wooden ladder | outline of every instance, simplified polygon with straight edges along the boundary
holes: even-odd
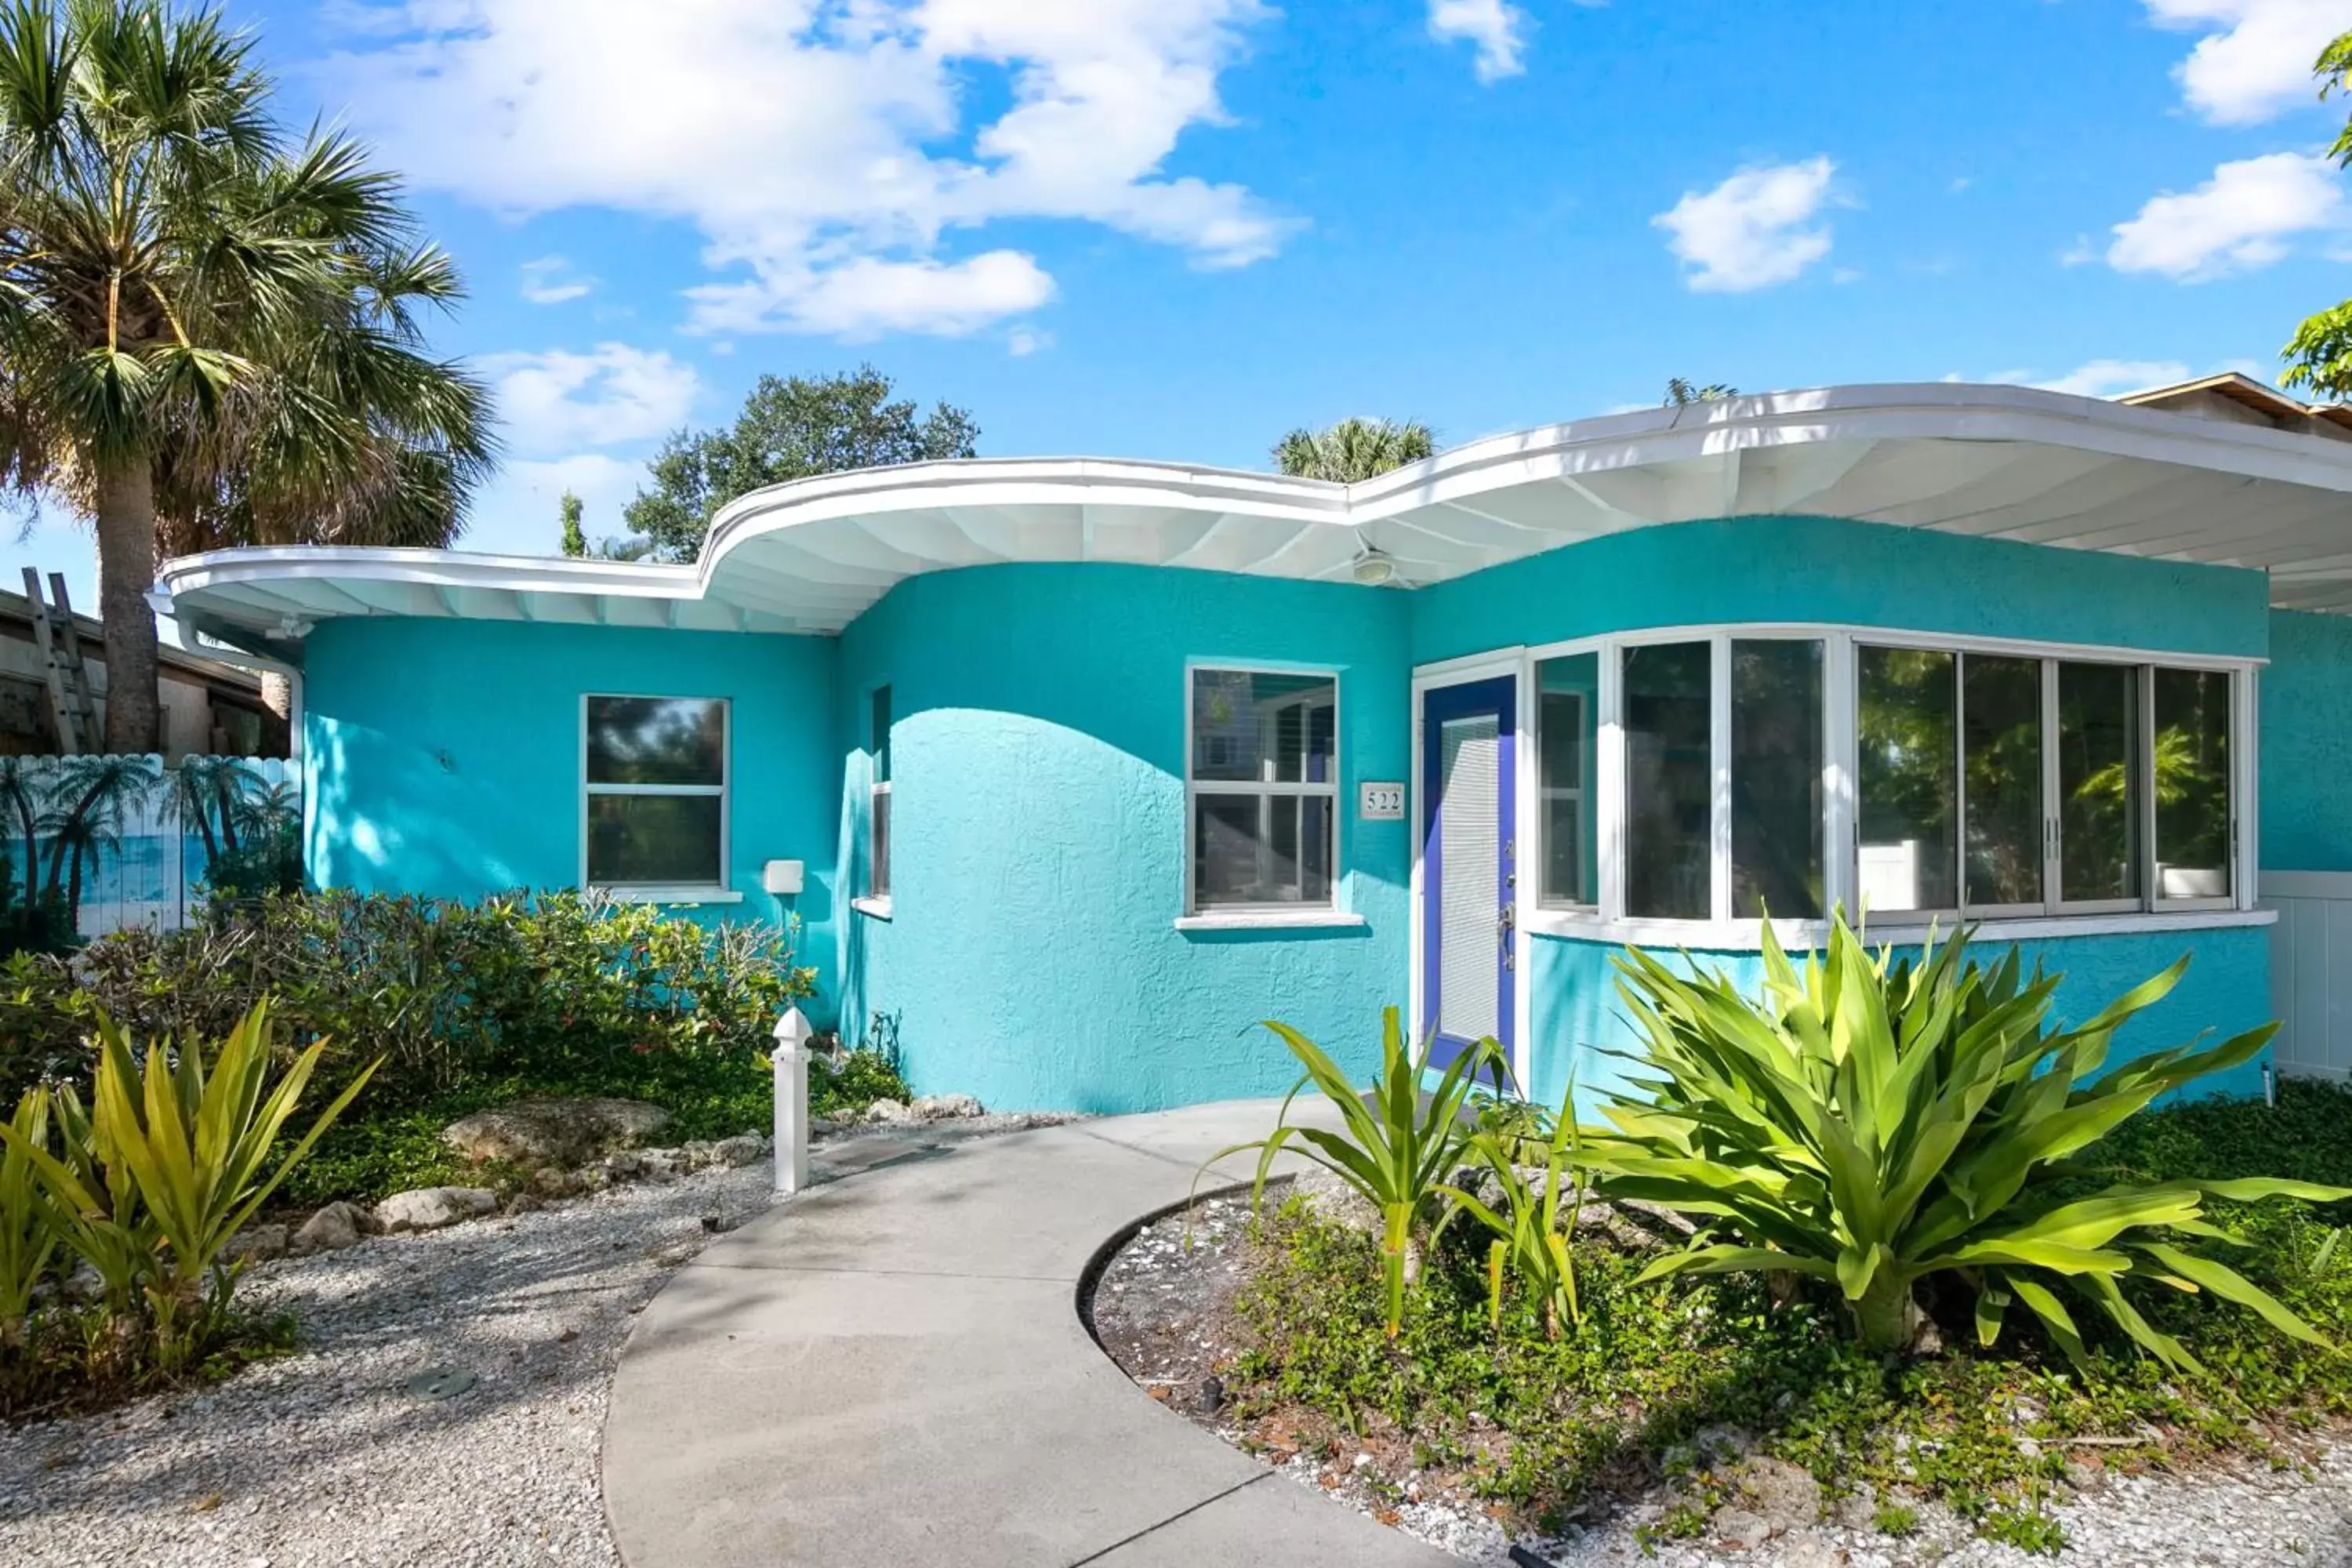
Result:
[[[60,573],[49,574],[49,593],[45,600],[37,571],[28,565],[22,570],[26,596],[31,607],[34,638],[43,659],[60,752],[67,755],[95,753],[102,749],[100,727],[65,582]]]

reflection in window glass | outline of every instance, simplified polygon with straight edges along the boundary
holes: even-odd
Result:
[[[1731,773],[1732,912],[1735,918],[1818,918],[1823,910],[1823,645],[1818,640],[1735,640],[1731,645]]]
[[[2118,665],[2061,663],[2058,667],[2058,758],[2060,801],[2060,898],[2070,902],[2137,900],[2139,892],[2138,671]]]
[[[1333,903],[1338,773],[1336,742],[1337,680],[1329,675],[1202,669],[1192,672],[1192,908],[1197,910],[1269,904]]]
[[[1966,900],[1971,907],[2036,904],[2044,901],[2042,805],[2042,666],[2038,659],[1970,655],[1962,658],[1963,763],[1966,813]]]
[[[721,882],[722,801],[717,794],[676,795],[592,794],[588,798],[588,880],[594,886],[669,885],[709,886]]]
[[[2158,668],[2153,673],[2156,892],[2159,899],[2221,899],[2231,896],[2230,848],[2231,807],[2229,749],[2231,678],[2224,672]]]
[[[719,785],[724,782],[725,705],[721,700],[600,696],[587,698],[587,782],[593,784]]]
[[[1592,906],[1598,902],[1595,820],[1599,654],[1586,653],[1544,661],[1538,668],[1538,746],[1542,857],[1539,901],[1549,907]]]
[[[1941,650],[1864,647],[1855,649],[1858,703],[1859,874],[1857,892],[1865,913],[1958,909],[1958,838],[1957,656]]]
[[[1626,913],[1637,917],[1703,919],[1709,915],[1711,852],[1711,647],[1703,641],[1636,647],[1624,650],[1622,671],[1623,734],[1626,752]]]

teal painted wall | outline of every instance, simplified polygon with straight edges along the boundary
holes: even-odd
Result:
[[[1286,1090],[1297,1075],[1291,1057],[1255,1022],[1273,1016],[1305,1030],[1359,1072],[1376,1062],[1380,1005],[1405,1001],[1410,842],[1406,823],[1357,820],[1358,781],[1404,779],[1410,760],[1404,594],[1104,564],[997,566],[918,577],[901,584],[843,636],[840,698],[845,784],[840,836],[853,865],[863,835],[868,692],[878,683],[892,687],[892,919],[847,914],[838,938],[845,1024],[888,1013],[917,1090],[969,1090],[994,1107],[1122,1111]],[[1367,917],[1360,929],[1211,933],[1175,930],[1183,904],[1186,661],[1336,666],[1339,674],[1341,907]]]
[[[577,886],[582,824],[581,699],[586,692],[731,698],[730,880],[743,902],[691,907],[702,920],[777,919],[787,910],[761,889],[761,863],[778,857],[808,861],[807,892],[790,903],[805,922],[802,961],[832,971],[836,788],[835,645],[828,639],[516,623],[372,618],[322,622],[307,638],[304,727],[307,870],[314,884],[467,899],[513,889]]]
[[[2160,562],[1961,537],[1887,525],[1821,518],[1754,517],[1653,528],[1601,538],[1482,571],[1412,594],[1413,660],[1429,662],[1518,644],[1539,644],[1624,629],[1748,620],[1805,620],[2242,656],[2261,656],[2266,642],[2267,583],[2260,572]]]
[[[2269,616],[2271,661],[2261,675],[2260,864],[2265,869],[2327,871],[2352,870],[2352,617],[2274,610]]]
[[[2020,942],[2027,967],[2038,960],[2063,977],[2050,1014],[2053,1026],[2084,1022],[2126,991],[2191,952],[2192,964],[2172,993],[2117,1033],[2112,1060],[2178,1044],[2204,1032],[2211,1043],[2269,1022],[2269,927],[2236,927],[2210,931],[2050,939]],[[1557,1106],[1574,1070],[1580,1104],[1590,1113],[1598,1093],[1622,1087],[1629,1065],[1606,1053],[1634,1049],[1637,1037],[1625,1015],[1612,959],[1625,950],[1614,943],[1539,936],[1533,939],[1531,1086],[1534,1098]],[[1728,971],[1749,995],[1761,994],[1761,962],[1756,953],[1701,952],[1691,955],[1706,966]],[[2206,1083],[2205,1091],[2251,1095],[2262,1092],[2260,1060]],[[1997,960],[2001,945],[1986,942],[1985,962]]]

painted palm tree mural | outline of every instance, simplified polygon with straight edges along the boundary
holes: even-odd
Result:
[[[193,900],[207,896],[250,897],[299,884],[299,796],[282,763],[254,759],[194,757],[167,771],[157,757],[98,755],[58,758],[0,757],[0,954],[20,948],[63,949],[97,931],[126,924],[178,925]]]

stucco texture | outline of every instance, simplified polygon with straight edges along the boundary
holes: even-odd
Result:
[[[1412,596],[1413,661],[1430,662],[1518,644],[1535,645],[1627,629],[1739,621],[1811,621],[2250,657],[2265,649],[2267,584],[2261,573],[1990,541],[1845,520],[1796,517],[1749,517],[1649,528],[1601,538],[1491,568],[1418,591]]]
[[[841,710],[846,717],[844,843],[860,837],[870,690],[887,683],[892,690],[892,918],[850,915],[840,938],[845,1027],[887,1016],[915,1089],[970,1090],[992,1107],[1125,1111],[1285,1090],[1297,1075],[1292,1058],[1257,1022],[1274,1017],[1301,1029],[1358,1072],[1376,1063],[1380,1007],[1405,1001],[1409,839],[1405,823],[1357,820],[1359,780],[1402,781],[1409,763],[1403,594],[1191,572],[1091,564],[999,566],[919,577],[901,584],[844,635]],[[1339,672],[1339,904],[1366,923],[1330,931],[1179,931],[1185,894],[1184,741],[1187,663],[1327,667]]]
[[[2267,870],[2352,871],[2352,617],[2279,611],[2269,616],[2271,661],[2261,676],[2260,826],[2261,868]]]
[[[2116,1033],[2110,1063],[2204,1036],[2210,1044],[2269,1022],[2267,927],[2048,939],[2018,943],[2027,970],[2038,962],[2061,977],[2048,1022],[2054,1027],[2084,1022],[2119,995],[2190,952],[2191,965],[2172,992]],[[1579,1104],[1590,1115],[1601,1094],[1621,1089],[1632,1066],[1617,1054],[1636,1049],[1639,1037],[1625,1013],[1613,961],[1626,950],[1611,942],[1539,936],[1533,939],[1531,1098],[1559,1105],[1573,1075]],[[1762,960],[1754,952],[1658,953],[1678,968],[1690,962],[1729,973],[1747,995],[1762,994]],[[2257,1094],[2263,1088],[2260,1059],[2182,1092]],[[1996,963],[2008,944],[1978,943],[1981,963]]]
[[[467,899],[513,889],[577,887],[583,827],[582,696],[595,693],[731,699],[729,882],[742,902],[693,906],[686,911],[704,920],[802,919],[801,961],[819,966],[823,998],[833,997],[835,759],[835,645],[827,639],[535,624],[376,618],[327,621],[311,631],[305,648],[304,773],[306,869],[314,885]],[[808,861],[805,893],[781,902],[761,891],[761,862],[795,857]]]

